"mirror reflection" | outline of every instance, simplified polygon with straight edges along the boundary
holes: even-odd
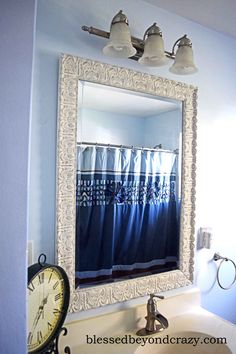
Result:
[[[76,286],[85,287],[178,269],[179,253],[181,182],[182,128],[182,102],[151,95],[79,80],[77,143],[76,215],[76,257],[75,266]]]

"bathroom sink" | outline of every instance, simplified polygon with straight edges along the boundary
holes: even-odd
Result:
[[[233,354],[232,352],[226,344],[218,343],[222,340],[219,338],[215,338],[208,334],[196,331],[181,331],[177,332],[173,332],[165,334],[153,336],[151,340],[147,339],[147,342],[145,346],[141,346],[136,349],[135,354],[195,354]]]
[[[114,315],[108,320],[103,320],[101,327],[101,318],[99,317],[91,323],[90,318],[79,330],[80,334],[78,337],[78,331],[77,327],[70,326],[67,337],[60,339],[60,353],[64,352],[64,347],[70,343],[72,353],[90,354],[94,353],[99,354],[236,354],[236,325],[231,323],[212,313],[202,308],[200,304],[199,290],[191,289],[186,293],[168,298],[163,301],[158,302],[158,309],[168,320],[168,327],[161,332],[143,336],[137,335],[137,332],[145,328],[146,322],[145,316],[146,312],[146,305],[135,308],[135,313],[134,317],[135,321],[131,318],[133,314],[130,309],[126,312],[119,312]],[[97,344],[90,343],[86,337],[92,338],[97,340]],[[209,344],[204,343],[205,339],[209,340]],[[225,344],[219,344],[220,340],[225,342]],[[174,338],[174,344],[171,338]],[[188,343],[192,337],[191,343]],[[177,345],[177,338],[179,338]]]

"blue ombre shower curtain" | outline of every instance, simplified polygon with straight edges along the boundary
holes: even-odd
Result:
[[[94,279],[100,277],[111,277],[115,274],[148,269],[154,266],[164,266],[169,262],[178,263],[179,228],[178,221],[178,202],[176,194],[176,174],[177,162],[175,153],[162,151],[95,146],[81,144],[77,146],[78,151],[77,158],[76,239],[76,277],[81,280],[86,279]]]

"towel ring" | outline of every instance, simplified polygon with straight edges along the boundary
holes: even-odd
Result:
[[[221,261],[218,267],[217,272],[217,281],[219,286],[224,290],[229,290],[233,285],[236,281],[236,265],[233,260],[229,259],[230,258],[220,256],[218,253],[215,253],[213,258],[215,262],[216,261],[221,260]],[[232,282],[228,287],[224,287],[221,283],[219,277],[219,275],[220,269],[222,265],[225,261],[229,261],[233,264],[235,271],[234,278]]]

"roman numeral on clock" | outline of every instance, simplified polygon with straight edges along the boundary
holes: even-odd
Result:
[[[50,332],[53,328],[53,327],[50,322],[47,322],[48,330],[50,330]]]
[[[48,278],[48,283],[50,283],[52,277],[52,273],[51,272],[49,279]]]
[[[43,338],[42,333],[43,332],[39,331],[37,333],[37,342],[41,342]]]
[[[28,288],[32,293],[35,288],[34,284],[32,283],[31,282],[28,286]]]
[[[33,339],[33,335],[32,332],[29,332],[27,340],[28,345],[30,345],[31,344]]]
[[[62,298],[62,293],[59,293],[55,295],[55,301],[57,301]]]
[[[54,308],[53,311],[53,313],[55,316],[61,314],[61,311],[58,309]]]
[[[53,285],[53,290],[55,290],[59,284],[59,281],[55,281],[57,282]]]
[[[44,281],[44,273],[40,273],[38,276],[39,282],[39,284],[42,284]]]

